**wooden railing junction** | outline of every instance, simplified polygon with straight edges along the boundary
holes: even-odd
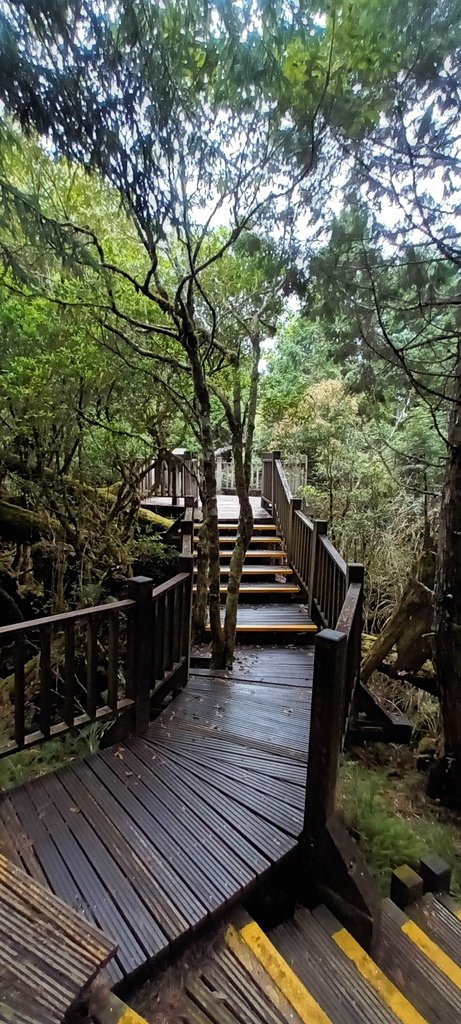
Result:
[[[138,576],[128,581],[128,599],[16,624],[0,628],[0,648],[6,649],[12,668],[11,672],[14,713],[13,735],[0,739],[0,757],[17,752],[93,722],[107,721],[117,723],[117,739],[131,731],[141,733],[146,729],[153,710],[170,694],[176,693],[188,680],[191,633],[192,581],[193,558],[180,557],[177,575],[154,589],[152,579]],[[29,687],[37,695],[37,719],[26,729],[26,700]]]
[[[183,499],[192,499],[197,500],[199,491],[198,483],[199,461],[191,457],[190,453],[184,450],[175,450],[152,461],[145,466],[140,478],[139,491],[142,499],[159,497],[171,499],[172,506],[181,503]]]
[[[311,616],[320,628],[315,640],[304,820],[301,845],[305,876],[305,896],[308,902],[320,900],[337,912],[336,893],[341,894],[342,908],[349,907],[354,935],[368,948],[375,939],[379,923],[379,901],[362,856],[349,835],[341,815],[336,813],[336,796],[339,761],[349,727],[356,719],[361,688],[360,679],[364,570],[362,565],[345,562],[327,535],[327,523],[322,520],[311,520],[301,509],[301,500],[292,495],[279,452],[263,455],[262,502],[271,509],[275,520],[286,541],[287,556],[306,594]]]

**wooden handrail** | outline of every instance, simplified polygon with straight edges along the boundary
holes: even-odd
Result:
[[[361,642],[363,621],[363,603],[364,569],[362,564],[350,563],[347,567],[347,577],[348,587],[345,599],[336,624],[336,629],[346,635],[347,641],[346,667],[345,672],[343,706],[342,747],[344,746],[350,719],[353,714],[356,692],[360,677],[361,657]]]
[[[324,534],[319,539],[320,543],[328,553],[330,558],[336,565],[345,578],[347,574],[347,564],[326,534]]]
[[[125,610],[133,606],[134,601],[130,599],[70,611],[36,619],[0,627],[0,642],[9,635],[13,636],[36,629],[43,627],[51,627],[68,621],[85,619],[100,616],[104,617],[111,613],[114,613]]]
[[[155,588],[150,578],[138,577],[128,582],[131,594],[129,599],[14,624],[0,629],[0,642],[6,645],[13,664],[14,733],[0,748],[0,758],[92,722],[106,719],[118,722],[118,738],[129,731],[144,732],[154,711],[169,693],[175,693],[187,682],[190,658],[193,558],[181,556],[178,574]],[[26,729],[26,698],[28,665],[37,684],[38,728]],[[101,687],[101,667],[105,686]]]

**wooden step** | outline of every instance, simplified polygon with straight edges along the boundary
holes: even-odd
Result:
[[[269,633],[273,635],[280,634],[309,634],[314,635],[318,629],[309,617],[307,612],[303,605],[295,603],[281,604],[259,605],[253,606],[245,605],[239,606],[237,616],[237,633],[242,634]],[[224,619],[225,610],[223,606],[221,613],[222,619]]]
[[[311,912],[300,906],[292,919],[270,931],[269,936],[278,951],[290,965],[297,978],[314,997],[331,1024],[421,1024],[425,1024],[410,1002],[384,974],[372,959],[334,917],[321,907]]]
[[[253,528],[253,532],[276,532],[277,528],[275,524],[269,519],[266,521],[258,522],[254,522]],[[238,522],[218,522],[218,529],[224,533],[229,532],[237,532]],[[196,524],[197,527],[200,524]]]
[[[384,972],[404,994],[410,994],[415,1007],[429,1024],[452,1024],[461,1018],[461,970],[451,957],[430,936],[389,900],[385,899],[382,905],[381,938],[377,952],[377,962]]]
[[[293,575],[293,569],[286,565],[263,565],[244,565],[241,576],[253,578],[261,575],[267,577],[278,575],[286,577]],[[229,566],[221,565],[220,570],[221,576],[229,576]],[[194,574],[198,574],[196,565],[194,568]]]
[[[427,934],[461,969],[461,910],[459,904],[446,894],[436,894],[428,893],[407,908],[406,912],[413,922]]]
[[[250,549],[246,551],[245,560],[250,559],[259,559],[264,560],[277,559],[283,561],[286,557],[285,551],[275,548],[273,549]],[[230,559],[234,548],[224,549],[220,549],[220,559]],[[193,552],[195,556],[198,552]]]
[[[289,583],[276,583],[272,584],[260,583],[255,583],[251,584],[242,584],[240,587],[240,595],[248,594],[270,596],[287,594],[292,595],[300,594],[300,587],[295,584]],[[220,594],[227,594],[228,587],[224,583],[220,587]],[[194,593],[198,587],[194,585]]]
[[[271,535],[261,534],[262,535],[253,536],[250,540],[250,545],[256,545],[263,544],[281,546],[283,545],[283,539],[275,534]],[[228,535],[222,534],[219,539],[220,546],[227,544],[234,546],[236,538]]]

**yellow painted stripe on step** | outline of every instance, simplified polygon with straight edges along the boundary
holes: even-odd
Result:
[[[442,973],[461,991],[461,969],[420,927],[410,920],[401,925],[401,930],[437,968]]]
[[[336,944],[354,964],[358,971],[367,983],[373,988],[402,1024],[426,1024],[425,1020],[406,998],[386,976],[367,953],[361,947],[347,930],[341,929],[331,935]]]
[[[145,1018],[142,1017],[133,1010],[131,1008],[127,1007],[122,1013],[118,1019],[117,1024],[148,1024]]]
[[[137,1012],[129,1007],[110,991],[105,998],[98,999],[97,995],[90,1000],[90,1010],[94,1019],[100,1024],[148,1024],[145,1018],[140,1016]]]
[[[273,981],[305,1024],[332,1024],[330,1019],[276,949],[265,934],[256,923],[252,921],[241,929],[240,934]]]

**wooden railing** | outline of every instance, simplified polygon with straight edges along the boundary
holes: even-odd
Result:
[[[285,540],[288,561],[292,566],[307,597],[310,615],[326,633],[334,631],[345,636],[346,649],[344,673],[341,679],[341,705],[340,740],[338,750],[343,745],[360,670],[360,645],[362,621],[363,583],[363,566],[346,563],[327,535],[327,522],[322,520],[311,520],[300,509],[300,499],[293,496],[279,451],[263,454],[262,503],[271,508],[276,523]],[[320,642],[315,662],[316,667],[321,660],[325,642],[325,634],[318,634],[323,638]]]
[[[232,459],[221,454],[217,454],[216,459],[216,470],[217,494],[236,493],[235,472],[234,463]],[[250,492],[259,493],[261,489],[262,465],[260,460],[256,457],[252,459],[249,487]]]
[[[0,628],[0,648],[5,660],[10,662],[11,696],[14,706],[14,722],[11,734],[0,738],[0,758],[96,721],[107,720],[121,722],[121,732],[135,731],[139,733],[146,729],[152,712],[171,693],[177,692],[187,681],[191,638],[192,576],[192,557],[180,559],[180,572],[169,581],[154,589],[150,578],[138,577],[129,581],[129,599],[47,617]],[[31,706],[37,707],[31,719]]]
[[[301,501],[293,496],[279,452],[263,455],[262,488],[262,504],[271,510],[275,521],[286,542],[287,556],[307,597],[311,616],[321,628],[315,639],[304,835],[308,844],[318,843],[335,808],[336,788],[339,757],[344,744],[358,686],[360,675],[364,572],[362,564],[346,563],[327,535],[327,521],[311,520],[300,508]]]
[[[168,497],[173,505],[183,503],[183,499],[192,498],[196,501],[199,493],[198,479],[199,463],[197,459],[192,459],[188,453],[178,455],[173,452],[147,464],[144,473],[141,477],[139,487],[140,493],[143,498]]]

